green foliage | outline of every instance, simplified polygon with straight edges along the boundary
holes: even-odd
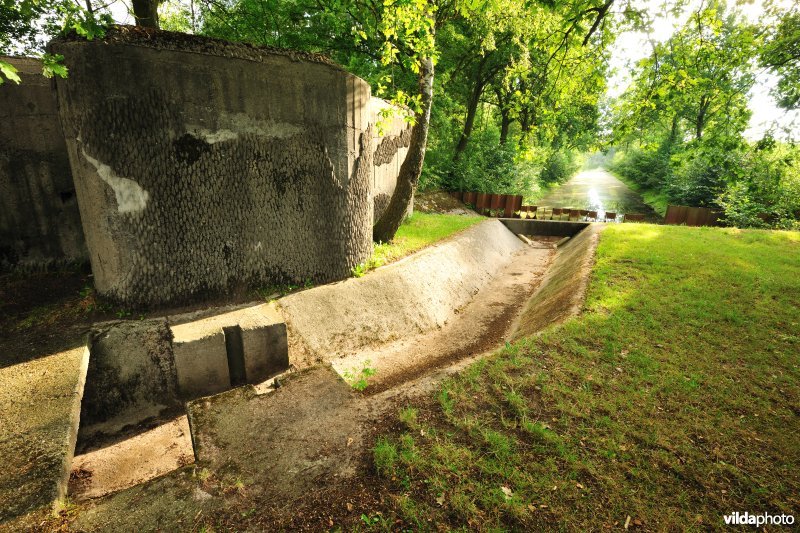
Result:
[[[370,361],[364,361],[361,368],[348,370],[343,373],[343,377],[350,385],[354,389],[358,391],[364,391],[369,385],[368,379],[375,375],[377,371],[374,368],[370,367]]]
[[[189,6],[179,0],[169,0],[160,3],[158,7],[158,15],[159,27],[163,30],[190,33],[194,32],[194,25],[193,14]]]
[[[639,64],[633,84],[614,107],[614,135],[617,147],[624,147],[611,168],[624,179],[637,185],[642,191],[675,204],[724,208],[727,223],[748,227],[794,228],[799,211],[795,202],[797,169],[793,161],[794,148],[770,139],[750,144],[742,137],[751,114],[747,106],[748,93],[755,79],[752,58],[760,50],[762,63],[781,60],[791,63],[794,19],[787,13],[778,27],[769,27],[760,32],[742,18],[735,9],[720,2],[705,4],[665,43],[655,44],[653,53]],[[792,79],[786,70],[784,80]]]
[[[790,9],[784,13],[779,12],[773,4],[768,10],[771,14],[778,17],[778,24],[766,26],[767,37],[761,50],[760,57],[760,63],[764,66],[771,68],[778,76],[778,83],[776,89],[779,105],[787,109],[794,109],[800,107],[800,7],[795,3]]]
[[[733,225],[741,227],[772,227],[784,229],[800,229],[800,147],[787,145],[769,140],[757,144],[736,159],[741,178],[729,185],[719,198],[719,204],[723,207],[726,220]]]
[[[669,155],[660,150],[637,146],[626,152],[620,152],[612,161],[610,170],[643,187],[653,189],[661,188],[667,183],[671,173]]]
[[[54,76],[67,77],[67,68],[63,64],[63,56],[43,53],[46,43],[57,35],[73,32],[87,39],[101,38],[105,33],[106,29],[113,21],[106,7],[99,10],[90,12],[81,5],[70,0],[24,0],[18,1],[0,0],[0,54],[19,55],[39,55],[43,62],[43,74],[49,78]],[[21,81],[13,66],[4,61],[0,61],[0,85],[7,79],[16,83]]]
[[[390,476],[394,474],[399,455],[398,451],[395,445],[391,443],[387,438],[380,437],[377,441],[373,449],[373,458],[376,468],[381,475]]]
[[[0,84],[4,83],[4,78],[15,83],[19,84],[21,80],[18,74],[17,75],[18,70],[11,64],[5,61],[0,60]]]
[[[56,76],[63,78],[66,78],[68,73],[68,68],[63,64],[64,56],[60,54],[51,54],[47,53],[42,56],[43,70],[43,75],[48,78]]]
[[[542,183],[548,186],[565,182],[578,170],[579,166],[576,160],[575,154],[569,150],[554,150],[546,160],[540,174],[540,179]]]

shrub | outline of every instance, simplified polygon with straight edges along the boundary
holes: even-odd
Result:
[[[576,160],[575,154],[569,150],[563,149],[553,151],[546,160],[540,174],[540,181],[546,185],[551,185],[563,183],[569,179],[578,169],[579,165]]]

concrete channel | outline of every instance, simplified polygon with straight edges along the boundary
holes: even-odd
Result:
[[[100,497],[164,475],[211,453],[213,439],[220,438],[223,405],[241,411],[243,402],[261,402],[257,399],[273,392],[283,378],[310,368],[331,367],[346,381],[368,366],[375,371],[367,392],[376,395],[495,349],[506,341],[532,334],[580,310],[600,228],[597,224],[510,219],[486,220],[447,240],[364,276],[309,289],[268,304],[234,307],[139,321],[121,321],[95,325],[82,352],[85,369],[73,385],[74,404],[60,444],[61,465],[48,475],[52,502],[64,498],[67,478],[72,500]]]

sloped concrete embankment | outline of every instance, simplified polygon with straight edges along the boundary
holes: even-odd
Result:
[[[457,236],[369,274],[365,277],[323,286],[285,297],[279,301],[289,332],[289,362],[300,368],[354,353],[364,349],[440,328],[513,258],[525,245],[499,221],[491,220],[475,225]]]
[[[582,307],[594,259],[594,255],[602,226],[589,224],[568,240],[558,251],[538,289],[524,307],[511,338],[518,339],[535,334],[549,325],[579,313]]]

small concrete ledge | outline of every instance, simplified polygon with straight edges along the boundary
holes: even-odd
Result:
[[[84,385],[89,357],[88,351],[83,345],[73,349],[43,357],[27,363],[0,368],[0,403],[5,406],[0,412],[0,453],[3,469],[0,479],[0,530],[3,522],[41,507],[56,506],[66,495],[68,482],[77,434]]]
[[[505,219],[499,219],[510,231],[516,234],[521,235],[558,236],[572,237],[592,223],[586,222],[562,221],[554,221],[527,219]]]
[[[286,326],[274,304],[263,304],[180,324],[171,326],[178,384],[181,397],[187,400],[218,393],[229,389],[235,384],[230,367],[238,362],[244,367],[244,383],[256,384],[287,369],[289,365]],[[229,353],[230,342],[225,339],[237,325],[241,334],[241,354]],[[170,317],[170,322],[181,322],[182,316]]]

